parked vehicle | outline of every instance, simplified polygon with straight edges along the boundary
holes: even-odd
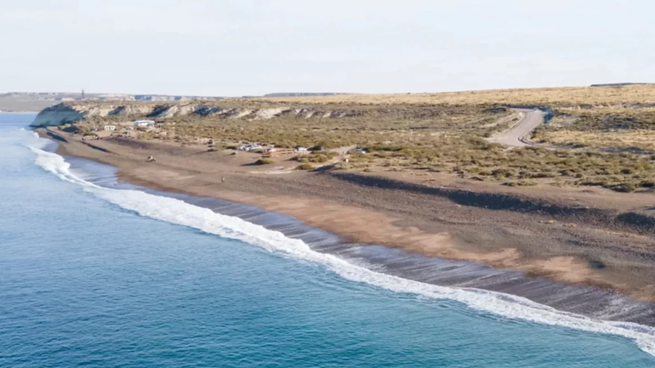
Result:
[[[260,149],[262,148],[262,146],[257,144],[252,144],[254,145],[247,144],[249,145],[241,145],[237,147],[237,150],[244,151],[250,151]]]

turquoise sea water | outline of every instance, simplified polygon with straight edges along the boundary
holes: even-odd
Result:
[[[0,113],[0,367],[480,367],[655,367],[651,330],[629,329],[552,313],[528,310],[526,306],[503,303],[482,293],[438,290],[369,272],[309,251],[297,241],[226,216],[137,191],[96,188],[68,171],[61,157],[38,150],[46,144],[24,128],[35,115]]]

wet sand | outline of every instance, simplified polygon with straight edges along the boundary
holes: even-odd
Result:
[[[122,140],[82,142],[64,136],[58,148],[61,154],[88,158],[117,167],[119,177],[135,184],[172,193],[182,193],[209,198],[218,198],[256,207],[233,207],[244,213],[229,213],[230,205],[217,206],[213,209],[223,213],[242,216],[252,222],[257,222],[259,208],[291,216],[314,228],[319,228],[338,235],[338,240],[327,241],[326,233],[306,241],[318,250],[364,260],[384,268],[386,272],[411,279],[443,285],[480,288],[515,294],[561,309],[605,319],[627,320],[654,325],[655,313],[651,303],[642,303],[620,296],[616,291],[642,301],[655,301],[654,241],[650,234],[622,228],[621,224],[608,224],[608,228],[598,227],[606,209],[597,208],[591,217],[577,213],[545,211],[522,212],[516,209],[505,210],[463,205],[449,197],[381,185],[376,186],[327,173],[293,173],[281,175],[270,175],[271,168],[247,167],[252,157],[237,157],[221,152],[203,152],[202,148],[184,147]],[[146,163],[144,158],[150,155],[157,157],[157,163]],[[286,230],[298,232],[299,225],[295,225]]]

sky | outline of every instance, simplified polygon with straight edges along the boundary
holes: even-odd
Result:
[[[655,1],[647,0],[311,0],[0,0],[0,91],[72,91],[222,96],[258,95],[275,92],[323,92],[406,93],[556,86],[572,86],[618,82],[655,82],[655,26],[652,17],[655,12]]]

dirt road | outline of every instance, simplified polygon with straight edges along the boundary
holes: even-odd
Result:
[[[525,138],[529,136],[532,131],[542,124],[543,124],[546,113],[540,110],[525,109],[527,110],[520,110],[525,113],[523,119],[512,128],[495,137],[489,138],[488,141],[514,147],[523,147],[531,144],[527,143]]]

